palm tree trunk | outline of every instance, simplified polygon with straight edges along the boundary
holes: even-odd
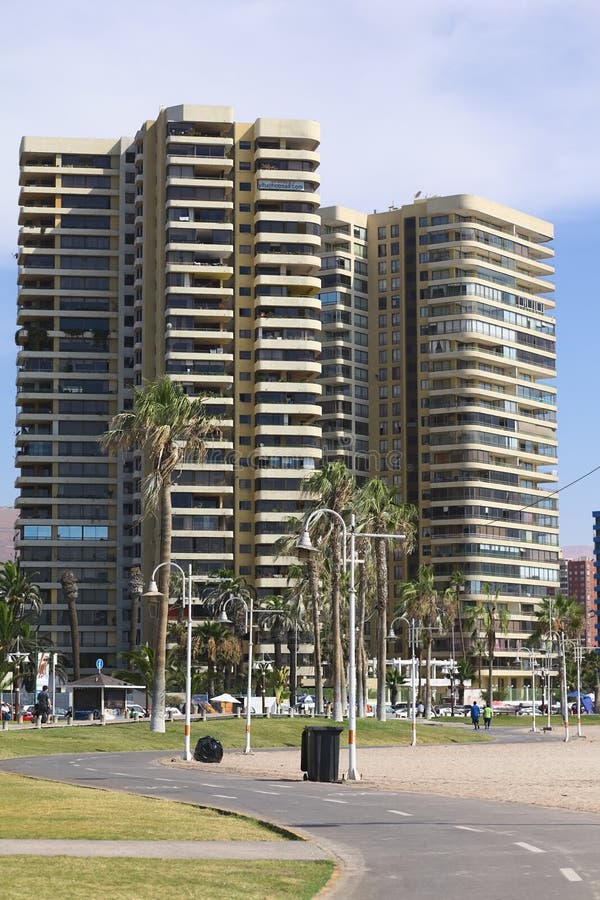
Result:
[[[362,565],[359,570],[358,593],[356,632],[356,662],[357,684],[357,714],[359,718],[364,717],[367,697],[366,694],[366,656],[364,642],[365,606],[366,583],[365,576],[366,565]]]
[[[432,645],[431,634],[428,632],[427,643],[426,674],[425,689],[425,717],[430,720],[431,717],[431,669]]]
[[[283,665],[282,654],[282,641],[275,638],[274,641],[274,663],[276,669],[281,669]]]
[[[493,687],[492,678],[493,672],[494,654],[494,650],[491,646],[488,649],[489,656],[488,665],[488,696],[487,701],[489,706],[492,707],[493,701]]]
[[[78,613],[77,609],[78,591],[78,582],[73,572],[68,570],[62,573],[61,584],[64,598],[67,604],[69,618],[72,655],[72,660],[73,676],[75,681],[80,680],[80,640],[78,624]]]
[[[171,552],[171,532],[172,528],[171,507],[171,479],[167,476],[163,481],[161,492],[161,510],[160,559],[161,563],[167,563],[160,569],[160,588],[161,596],[159,600],[155,637],[155,664],[153,684],[152,711],[150,729],[153,732],[165,733],[164,709],[165,705],[165,682],[166,650]]]
[[[129,645],[130,652],[134,651],[138,648],[137,637],[138,624],[141,596],[143,592],[143,579],[140,566],[132,566],[130,573],[129,590],[131,601],[131,612]]]
[[[141,595],[136,593],[132,597],[131,613],[130,632],[130,651],[137,649],[137,633],[140,604],[140,599]]]
[[[289,700],[290,708],[295,707],[297,700],[296,695],[297,673],[297,658],[298,636],[297,626],[288,631],[287,642],[290,660],[290,675],[289,679],[290,685],[290,695]]]
[[[343,721],[344,709],[343,680],[343,655],[341,641],[340,602],[340,585],[341,565],[340,542],[341,537],[340,528],[336,525],[333,530],[332,537],[331,603],[332,629],[332,653],[333,709],[333,719],[338,722]],[[346,549],[344,545],[343,550],[345,555]]]
[[[464,629],[459,587],[457,585],[456,592],[456,607],[459,625],[461,649],[463,660],[466,660],[466,651]]]
[[[322,667],[321,637],[319,595],[319,582],[316,560],[312,557],[308,562],[309,578],[312,606],[313,644],[314,671],[315,687],[315,711],[317,715],[323,715],[323,690]]]
[[[78,624],[78,614],[76,600],[71,598],[68,603],[68,609],[70,625],[73,665],[73,676],[75,681],[80,680],[80,640]]]
[[[386,692],[387,633],[387,612],[388,592],[387,559],[386,545],[384,539],[375,539],[375,547],[377,594],[377,719],[385,722]]]

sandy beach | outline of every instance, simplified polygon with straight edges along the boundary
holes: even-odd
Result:
[[[523,728],[524,743],[481,743],[407,747],[361,748],[359,743],[357,752],[358,766],[364,786],[448,796],[477,798],[509,802],[524,802],[543,806],[600,812],[600,729],[588,727],[586,737],[579,739],[576,735],[567,743],[563,742],[561,733],[555,731],[552,735],[532,734]],[[247,756],[237,751],[226,752],[218,771],[271,779],[302,780],[299,749],[258,751]],[[344,773],[348,759],[347,748],[340,750],[340,777]],[[190,766],[209,768],[201,763],[179,763]],[[357,786],[354,782],[347,785],[349,790]]]

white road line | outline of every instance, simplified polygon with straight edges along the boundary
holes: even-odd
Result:
[[[340,804],[347,804],[348,801],[332,799],[333,798],[322,798],[323,802],[335,803]]]
[[[484,830],[468,826],[457,825],[455,828],[461,830],[465,830],[471,832],[482,833],[483,831]]]
[[[256,790],[253,792],[260,794],[270,795],[277,796],[278,792],[274,791],[262,790]]]
[[[583,881],[576,871],[571,868],[561,868],[559,871],[568,881],[573,882],[578,882]]]
[[[515,842],[515,845],[527,850],[533,853],[545,853],[546,851],[528,843],[524,842]]]
[[[158,777],[154,780],[159,781],[167,782],[171,782],[175,779],[169,778],[164,778]],[[120,773],[115,773],[118,774]]]
[[[117,776],[128,777],[128,773],[114,772],[110,772],[112,773],[108,773],[112,776]]]
[[[222,786],[212,783],[200,783],[201,786],[205,786],[210,788],[214,788],[218,789],[223,787]]]
[[[407,817],[411,817],[413,814],[406,812],[398,810],[393,810],[391,809],[386,811],[389,813]]]
[[[218,798],[225,799],[237,799],[237,797],[232,795],[226,795],[214,794],[213,796]]]
[[[93,772],[98,771],[95,768],[85,767],[85,770],[88,771]]]

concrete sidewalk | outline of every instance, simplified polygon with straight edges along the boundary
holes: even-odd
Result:
[[[257,842],[193,841],[189,840],[171,841],[58,840],[38,839],[2,839],[0,843],[0,856],[19,855],[46,856],[150,858],[173,859],[211,859],[308,861],[331,859],[330,855],[309,841],[269,841]]]

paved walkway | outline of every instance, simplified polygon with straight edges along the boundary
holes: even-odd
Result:
[[[311,842],[303,841],[269,841],[257,842],[193,841],[189,840],[171,841],[59,840],[37,839],[33,840],[13,839],[2,839],[0,843],[0,856],[17,855],[51,856],[151,858],[172,859],[212,859],[308,861],[331,859],[330,855]]]

